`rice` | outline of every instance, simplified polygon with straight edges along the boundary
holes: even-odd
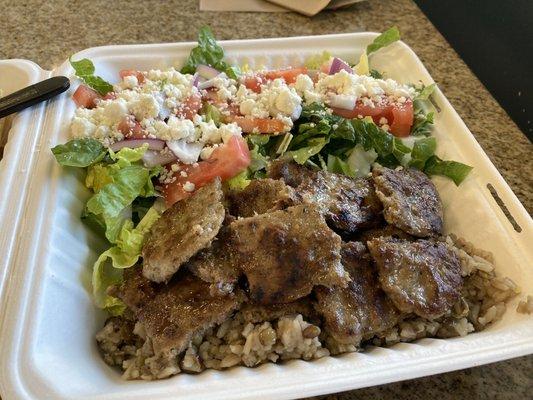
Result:
[[[161,379],[181,372],[198,373],[206,369],[222,370],[239,365],[254,367],[267,362],[279,362],[291,359],[312,360],[348,352],[362,351],[368,345],[387,346],[401,342],[408,342],[427,337],[447,338],[461,336],[483,329],[501,319],[506,310],[506,302],[521,292],[520,288],[509,278],[496,276],[492,254],[475,248],[471,243],[452,235],[446,238],[447,243],[457,254],[460,260],[464,283],[461,296],[448,313],[433,321],[413,315],[407,315],[394,327],[362,342],[359,346],[340,343],[321,329],[319,325],[304,320],[301,314],[287,315],[272,321],[250,322],[244,313],[238,312],[223,323],[206,331],[203,335],[194,336],[184,354],[165,353],[155,356],[150,339],[146,337],[142,325],[123,318],[110,318],[96,338],[107,364],[122,368],[124,379]],[[519,312],[533,313],[533,296],[528,296],[526,301],[519,303]]]

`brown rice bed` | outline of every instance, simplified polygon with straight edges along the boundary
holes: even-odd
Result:
[[[383,346],[429,337],[445,338],[465,335],[471,332],[479,331],[502,317],[506,309],[506,302],[521,291],[509,278],[495,276],[492,254],[475,248],[472,244],[452,235],[446,239],[448,244],[454,247],[460,259],[465,279],[461,298],[447,315],[435,320],[431,320],[409,315],[391,329],[376,336],[358,346],[338,344],[317,326],[305,321],[301,315],[288,315],[271,322],[250,323],[238,312],[219,326],[208,330],[202,337],[194,337],[184,354],[166,354],[155,357],[150,340],[145,335],[141,326],[124,318],[111,318],[95,337],[107,363],[122,368],[124,379],[162,379],[181,372],[197,373],[207,369],[223,369],[239,365],[251,367],[267,362],[278,362],[291,359],[311,360],[331,355],[362,350],[368,344]]]

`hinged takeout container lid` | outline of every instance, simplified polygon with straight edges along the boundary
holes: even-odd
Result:
[[[184,374],[159,382],[134,382],[121,380],[118,373],[103,362],[96,347],[94,335],[101,326],[106,316],[94,307],[88,288],[90,267],[105,244],[84,227],[79,218],[87,195],[81,172],[57,166],[49,148],[68,139],[68,126],[74,107],[69,97],[77,85],[48,103],[24,111],[15,117],[0,170],[0,219],[3,223],[0,244],[0,319],[0,391],[6,399],[125,399],[297,398],[379,384],[483,364],[533,352],[533,317],[515,313],[517,298],[510,303],[503,319],[484,331],[454,339],[425,339],[412,343],[401,343],[389,348],[370,348],[365,352],[325,358],[311,362],[296,360],[279,365],[267,364],[253,369],[238,367],[225,371],[206,371],[198,375]],[[517,199],[441,92],[437,89],[434,98],[440,109],[435,119],[439,155],[474,165],[474,173],[458,188],[448,181],[436,179],[445,209],[445,228],[473,242],[475,246],[494,252],[497,271],[520,284],[524,294],[533,293],[533,222]],[[300,64],[307,56],[325,50],[354,62],[365,47],[376,36],[373,32],[337,35],[221,42],[231,61],[271,67]],[[94,60],[99,75],[113,82],[122,68],[150,69],[167,67],[185,59],[193,43],[115,46],[87,49],[74,57]],[[411,49],[402,42],[372,56],[372,65],[398,81],[432,83],[431,77]],[[26,84],[57,74],[70,76],[72,71],[67,62],[50,73],[27,61],[0,61],[0,84],[3,85],[6,68],[27,77]],[[490,191],[495,191],[515,221],[513,226]]]

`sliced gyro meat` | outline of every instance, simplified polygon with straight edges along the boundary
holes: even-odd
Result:
[[[154,224],[147,238],[142,251],[143,261],[143,275],[155,282],[161,282],[168,281],[179,268],[200,250],[208,247],[219,231],[224,219],[225,211],[222,201],[223,197],[220,181],[217,179],[212,183],[201,188],[192,196],[176,203],[162,214],[159,220]]]
[[[260,214],[285,208],[292,205],[296,202],[296,197],[293,189],[282,180],[267,179],[258,179],[252,180],[248,186],[241,191],[231,192],[228,197],[230,206],[229,209],[231,214],[238,217],[249,217]]]
[[[309,298],[302,298],[290,303],[284,303],[264,305],[252,303],[248,303],[244,304],[239,311],[246,322],[257,323],[265,321],[271,321],[276,320],[282,317],[299,314],[303,316],[304,320],[309,321],[315,318],[316,314],[312,306]]]
[[[159,289],[154,297],[139,308],[136,314],[139,322],[152,342],[155,354],[173,352],[177,355],[186,349],[194,335],[202,334],[208,329],[226,320],[240,305],[245,298],[241,291],[222,296],[210,296],[209,291],[209,284],[189,274],[178,279],[174,279],[166,285],[160,285]]]
[[[299,205],[282,210],[237,220],[230,225],[235,252],[239,266],[247,277],[250,293],[250,297],[253,302],[264,304],[285,303],[294,301],[309,294],[315,285],[334,286],[346,286],[349,279],[340,261],[341,238],[328,227],[317,208],[309,205]]]
[[[237,282],[240,275],[240,270],[236,267],[230,243],[228,228],[223,225],[218,235],[209,248],[202,250],[189,260],[187,264],[188,269],[196,276],[206,282],[211,283],[210,290],[211,294],[226,294],[232,292]]]
[[[283,179],[288,186],[295,188],[315,177],[316,172],[302,165],[300,165],[293,161],[282,159],[278,159],[271,162],[270,166],[268,167],[267,176],[273,179]]]
[[[427,237],[441,234],[443,225],[443,211],[441,201],[437,190],[432,182],[423,172],[413,169],[405,169],[397,170],[381,167],[373,170],[373,178],[377,195],[383,204],[385,220],[390,224],[395,226],[416,237]]]
[[[343,243],[342,254],[342,262],[345,269],[349,272],[351,280],[346,288],[335,288],[315,287],[316,300],[315,308],[322,317],[327,334],[333,337],[338,343],[358,345],[362,341],[393,327],[398,321],[401,314],[379,286],[376,267],[364,244],[360,242]]]
[[[386,225],[384,226],[363,231],[357,236],[357,240],[364,243],[375,238],[386,237],[391,237],[400,239],[413,240],[417,239],[404,231],[392,225]]]
[[[365,178],[355,179],[343,175],[322,171],[317,171],[313,179],[306,181],[295,190],[301,196],[304,202],[318,204],[328,223],[334,229],[346,234],[353,234],[361,230],[380,225],[382,221],[382,205],[377,196],[370,180]]]
[[[414,313],[424,318],[433,319],[440,317],[450,310],[454,303],[459,299],[463,283],[460,262],[455,252],[444,242],[421,239],[413,241],[383,237],[370,240],[367,244],[371,254],[378,266],[380,283],[382,287],[398,309],[406,313]]]

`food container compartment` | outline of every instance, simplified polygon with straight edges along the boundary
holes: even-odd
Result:
[[[484,331],[455,339],[425,339],[409,344],[403,343],[387,348],[370,348],[365,352],[325,358],[310,362],[298,360],[279,364],[266,364],[253,369],[238,367],[223,372],[209,370],[197,375],[184,374],[157,382],[125,381],[101,359],[93,335],[101,328],[106,316],[94,307],[89,291],[90,266],[106,245],[82,224],[78,217],[89,194],[82,184],[82,173],[57,166],[49,148],[68,139],[68,125],[75,107],[70,97],[77,84],[67,92],[44,105],[23,111],[14,120],[0,171],[0,188],[11,188],[0,193],[0,218],[4,226],[0,238],[0,254],[6,255],[0,262],[0,391],[6,399],[125,399],[145,399],[296,398],[380,384],[484,364],[533,352],[533,318],[515,312],[519,297],[510,302],[504,318]],[[473,173],[460,187],[442,179],[435,179],[445,206],[445,229],[467,239],[479,247],[493,252],[498,273],[509,277],[520,285],[524,294],[533,293],[533,222],[444,96],[438,89],[433,97],[441,111],[436,116],[437,154],[475,166]],[[355,63],[365,46],[377,35],[371,32],[339,35],[221,42],[231,61],[272,67],[302,63],[306,56],[326,50]],[[186,57],[193,43],[114,46],[87,49],[75,55],[74,59],[85,57],[94,60],[98,74],[111,81],[117,81],[120,68],[145,69],[179,65]],[[433,82],[429,74],[413,51],[403,43],[398,43],[372,56],[373,67],[402,82]],[[1,86],[18,73],[27,78],[17,81],[19,87],[53,75],[71,75],[73,71],[67,62],[53,71],[44,71],[28,61],[0,61]],[[497,192],[515,222],[514,227],[490,192],[488,184]]]

